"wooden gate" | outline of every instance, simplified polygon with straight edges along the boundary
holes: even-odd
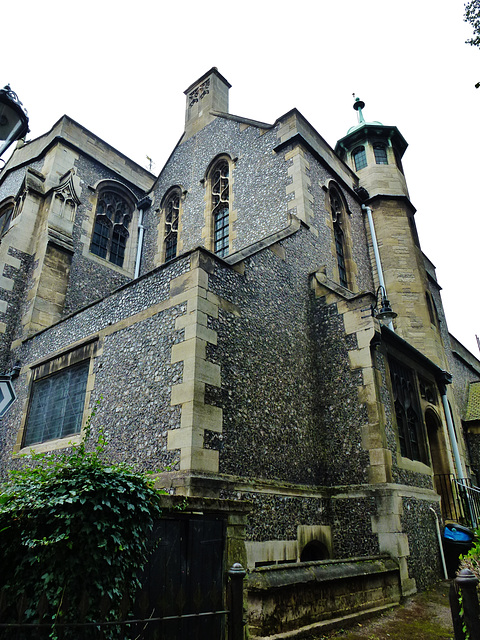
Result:
[[[137,615],[141,618],[168,618],[161,621],[146,625],[141,636],[147,640],[157,640],[161,638],[199,640],[223,640],[225,625],[225,594],[224,573],[225,523],[223,518],[211,516],[177,515],[173,518],[158,520],[153,531],[153,555],[142,578],[143,589],[137,600]]]

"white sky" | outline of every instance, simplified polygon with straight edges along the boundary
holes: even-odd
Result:
[[[47,131],[65,113],[145,167],[147,154],[155,161],[154,173],[159,172],[182,133],[184,123],[185,89],[213,65],[230,81],[230,113],[270,123],[296,106],[332,147],[356,121],[352,98],[353,91],[366,102],[365,119],[397,126],[409,144],[403,161],[411,199],[417,210],[416,220],[423,250],[436,266],[450,331],[478,357],[475,334],[480,334],[479,302],[480,204],[478,195],[480,90],[473,87],[480,78],[480,50],[464,43],[472,31],[463,21],[463,0],[324,0],[213,2],[185,0],[176,3],[148,0],[125,3],[102,0],[25,2],[2,6],[2,51],[0,86],[10,83],[30,113],[30,140]]]

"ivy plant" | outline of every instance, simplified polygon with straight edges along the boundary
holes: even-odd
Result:
[[[475,539],[471,548],[467,554],[460,556],[461,563],[460,564],[460,569],[468,568],[473,572],[476,577],[480,580],[480,528],[475,533]]]
[[[139,573],[149,556],[149,537],[156,519],[160,518],[160,492],[153,487],[153,481],[126,465],[113,465],[104,459],[105,440],[101,432],[92,450],[86,448],[91,433],[89,420],[85,441],[58,455],[31,453],[31,465],[11,472],[8,480],[0,489],[0,556],[2,560],[0,575],[0,607],[4,612],[1,619],[18,622],[18,609],[21,602],[23,621],[48,620],[55,636],[58,623],[112,621],[125,615],[125,601],[133,601],[139,582]],[[119,637],[119,629],[112,626],[102,628],[102,638]],[[66,634],[62,624],[62,637],[78,637],[78,629]],[[81,631],[81,637],[89,637]]]

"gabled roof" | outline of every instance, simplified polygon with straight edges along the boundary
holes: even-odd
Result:
[[[107,143],[99,137],[65,114],[57,121],[49,131],[17,148],[4,166],[0,174],[0,181],[4,180],[9,173],[22,166],[27,165],[41,158],[56,144],[60,142],[76,150],[81,154],[91,157],[103,164],[145,191],[151,188],[155,178],[150,172]]]

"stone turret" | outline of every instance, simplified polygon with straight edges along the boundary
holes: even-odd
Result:
[[[403,195],[409,197],[401,160],[408,144],[396,126],[385,126],[378,121],[366,122],[363,115],[364,102],[356,97],[354,107],[358,115],[358,124],[349,129],[346,136],[337,142],[335,151],[359,176],[359,184],[367,190],[371,197],[381,194],[391,196]]]
[[[356,98],[353,107],[357,111],[358,121],[336,145],[335,151],[356,173],[359,179],[359,186],[364,188],[368,194],[366,204],[372,211],[385,284],[393,310],[398,314],[394,322],[395,331],[437,364],[445,368],[444,350],[439,329],[438,318],[430,291],[428,275],[425,268],[425,258],[420,248],[414,219],[415,209],[410,201],[401,160],[408,144],[396,126],[385,126],[378,121],[366,122],[363,115],[364,102]],[[376,264],[372,264],[374,275],[377,276]],[[376,278],[377,286],[380,279]]]

